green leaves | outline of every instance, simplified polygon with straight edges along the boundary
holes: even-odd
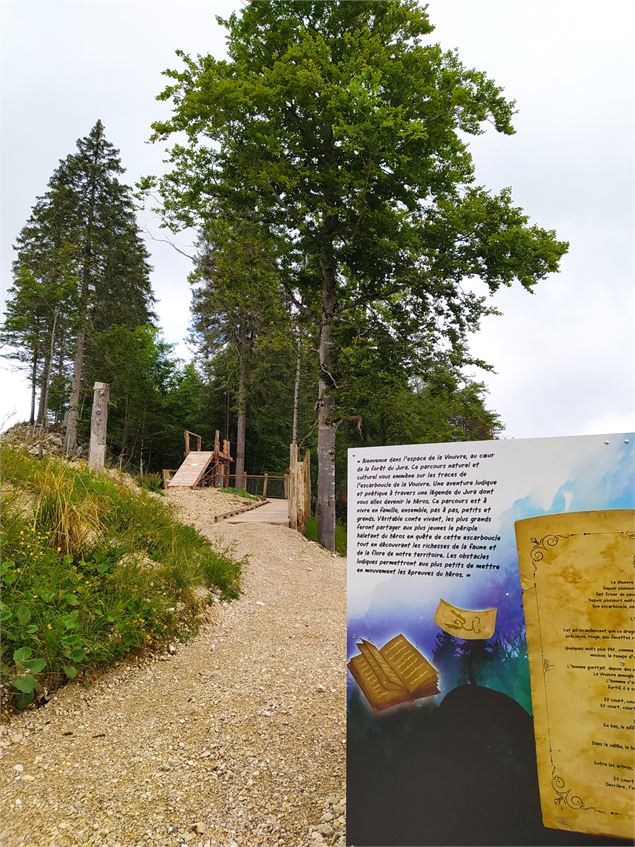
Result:
[[[34,698],[35,692],[42,688],[35,675],[43,671],[46,666],[46,660],[39,658],[31,658],[32,654],[32,648],[28,646],[23,646],[13,651],[13,660],[15,664],[15,669],[11,681],[12,685],[21,695],[18,700],[19,708],[25,708]]]

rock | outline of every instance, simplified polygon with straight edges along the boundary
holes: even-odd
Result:
[[[206,827],[204,823],[200,822],[195,822],[191,827],[192,832],[201,835],[205,833]]]
[[[18,774],[22,773],[24,770],[24,766],[21,764],[16,764],[13,768],[14,772]]]
[[[326,836],[332,835],[334,831],[333,827],[328,823],[324,823],[317,828],[317,831],[323,835]]]

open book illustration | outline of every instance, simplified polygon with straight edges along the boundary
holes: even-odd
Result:
[[[365,639],[356,644],[361,653],[351,658],[348,664],[350,671],[366,697],[373,710],[378,711],[389,708],[400,703],[438,694],[438,673],[429,661],[401,634],[388,641],[380,650],[371,642]]]

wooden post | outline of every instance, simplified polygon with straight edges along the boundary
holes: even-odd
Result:
[[[264,473],[263,488],[263,497],[265,498],[267,497],[268,477],[268,473]]]
[[[303,534],[306,521],[306,517],[304,507],[304,462],[296,462],[296,489],[295,493],[296,505],[296,527],[297,531]]]
[[[285,474],[284,477],[284,498],[288,500],[289,498],[289,474]]]
[[[303,459],[304,469],[304,503],[305,521],[311,517],[311,472],[310,451],[306,451]]]
[[[289,494],[288,498],[289,510],[289,524],[290,528],[297,530],[298,521],[297,508],[297,444],[290,444],[290,461],[289,484]]]
[[[199,453],[202,449],[202,437],[199,435],[195,435],[196,440],[197,444],[197,448],[196,448]]]
[[[171,476],[170,471],[167,469],[162,469],[162,480],[163,488],[164,490],[168,488],[169,481]]]
[[[105,464],[106,442],[109,395],[109,384],[98,382],[94,382],[94,394],[91,418],[91,427],[89,453],[89,467],[95,469],[103,468]]]
[[[220,435],[219,430],[215,430],[214,445],[214,453],[219,453],[220,451]]]
[[[190,446],[189,431],[186,430],[184,433],[185,445],[184,455],[186,458],[190,451]]]

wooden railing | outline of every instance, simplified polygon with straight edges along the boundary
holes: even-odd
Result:
[[[202,446],[202,437],[196,433],[186,430],[184,432],[185,448],[184,455],[187,456],[191,450],[190,445],[190,436],[193,436],[196,440],[196,450],[201,452]]]

